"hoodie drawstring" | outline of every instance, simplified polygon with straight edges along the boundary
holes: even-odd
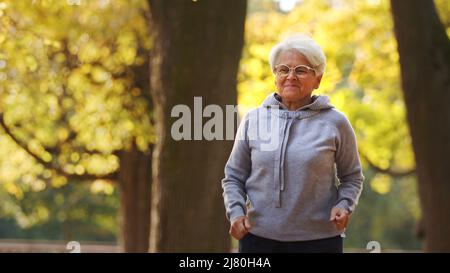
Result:
[[[287,119],[284,119],[284,122],[282,130],[281,143],[278,157],[276,161],[279,164],[275,164],[275,168],[279,171],[275,171],[278,189],[276,193],[276,207],[281,207],[281,192],[284,191],[285,185],[285,181],[284,164],[285,160],[287,143],[289,139],[290,131],[292,124],[295,119],[287,115],[287,113],[283,113]]]

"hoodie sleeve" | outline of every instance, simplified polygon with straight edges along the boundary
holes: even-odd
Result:
[[[225,167],[225,176],[221,181],[223,190],[223,194],[227,219],[231,221],[240,216],[246,215],[246,196],[245,183],[251,172],[251,157],[247,134],[248,126],[248,116],[247,114],[240,124],[236,134],[234,145]]]
[[[336,158],[336,162],[337,176],[340,182],[338,189],[338,198],[335,207],[344,208],[351,212],[353,212],[358,202],[362,189],[364,178],[358,153],[356,137],[353,129],[348,119],[344,115],[338,125],[337,147]]]

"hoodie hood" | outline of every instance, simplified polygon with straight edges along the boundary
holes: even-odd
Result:
[[[294,111],[290,111],[281,101],[281,97],[276,93],[274,92],[268,95],[261,105],[262,107],[267,108],[272,108],[279,109],[279,111],[275,111],[273,114],[283,118],[293,118],[300,119],[310,117],[318,113],[323,110],[334,108],[334,106],[330,104],[329,98],[324,95],[314,95],[310,98],[312,98],[312,103],[301,107]]]

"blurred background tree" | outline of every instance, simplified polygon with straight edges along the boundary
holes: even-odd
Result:
[[[207,105],[213,104],[225,110],[228,105],[237,105],[236,81],[238,67],[244,40],[244,26],[246,14],[247,0],[186,1],[182,0],[149,0],[151,14],[150,27],[154,42],[151,53],[151,88],[155,109],[155,125],[158,137],[155,147],[153,173],[152,220],[150,246],[150,250],[156,252],[222,252],[230,250],[230,241],[220,182],[223,177],[223,170],[232,145],[231,141],[207,140],[203,133]],[[190,123],[189,140],[176,141],[172,136],[172,125],[175,119],[172,108],[181,105],[188,106]],[[208,116],[222,124],[228,118],[213,111]],[[195,105],[193,97],[201,97],[201,105]],[[214,132],[222,132],[220,137],[225,138],[223,131],[213,125]],[[235,119],[234,111],[231,118]]]
[[[407,118],[411,133],[417,166],[417,174],[419,185],[419,192],[423,213],[423,224],[425,240],[425,252],[450,252],[450,220],[447,215],[450,208],[450,183],[449,179],[450,173],[448,162],[450,162],[450,109],[448,105],[450,101],[450,41],[445,24],[449,22],[447,18],[440,19],[433,1],[412,1],[407,3],[396,0],[391,0],[392,11],[400,58],[402,85],[408,112]]]
[[[151,46],[147,25],[148,8],[145,1],[83,1],[80,5],[75,1],[42,0],[38,1],[1,1],[0,68],[0,119],[3,129],[0,168],[1,181],[0,190],[11,202],[3,202],[0,211],[4,216],[14,217],[21,228],[39,227],[55,221],[65,227],[63,234],[57,233],[48,237],[68,240],[83,238],[110,240],[119,236],[127,252],[148,250],[151,172],[151,146],[155,138],[151,121],[151,101],[149,93],[148,52]],[[78,225],[70,225],[70,217],[61,215],[77,215],[79,221],[85,223],[84,229]],[[95,226],[89,221],[102,215],[104,219]],[[82,230],[86,230],[86,236],[73,236]],[[120,218],[116,218],[118,202],[121,210]],[[87,201],[85,206],[69,200]],[[97,196],[100,191],[109,196],[102,198]],[[90,186],[69,184],[89,182]],[[87,236],[103,232],[104,236]],[[53,197],[47,192],[53,192],[57,197]],[[59,206],[57,212],[52,206]]]

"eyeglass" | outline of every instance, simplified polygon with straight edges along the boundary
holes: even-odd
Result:
[[[315,73],[316,73],[315,69],[310,67],[306,65],[299,65],[295,67],[291,68],[288,66],[284,64],[280,64],[276,66],[275,67],[274,71],[277,76],[283,77],[287,77],[292,69],[294,71],[296,76],[299,77],[306,77],[309,71],[311,70]]]

